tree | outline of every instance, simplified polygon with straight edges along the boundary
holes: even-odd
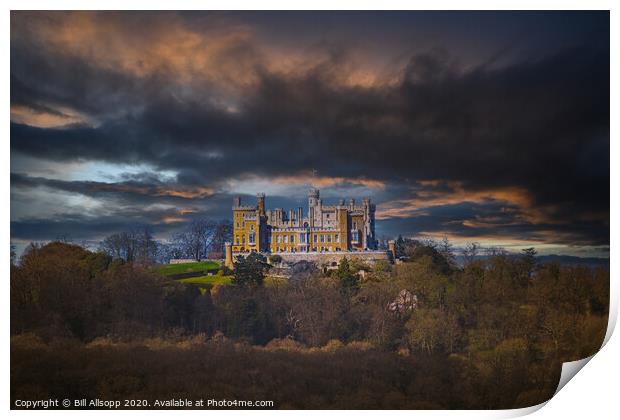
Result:
[[[143,226],[136,236],[136,261],[143,266],[148,266],[156,262],[158,245],[152,235],[151,228],[147,226]]]
[[[268,266],[266,259],[263,255],[255,252],[252,252],[246,257],[239,255],[234,265],[234,284],[241,286],[262,286],[264,278],[264,271]]]
[[[466,262],[468,264],[472,263],[476,258],[476,257],[480,252],[481,247],[479,243],[475,242],[473,242],[466,245],[462,252]]]
[[[207,257],[208,252],[211,248],[218,235],[218,223],[205,219],[195,219],[183,231],[174,235],[173,240],[182,251],[185,258],[192,258],[199,261]]]
[[[348,293],[352,293],[356,292],[359,288],[359,279],[357,275],[351,272],[351,267],[350,269],[349,263],[346,257],[343,257],[335,273],[336,278],[339,280],[341,289]]]
[[[537,252],[534,247],[529,247],[531,248],[522,249],[522,260],[528,277],[531,277],[536,263],[536,258]]]
[[[232,223],[228,220],[222,220],[217,223],[212,242],[211,240],[210,249],[212,254],[216,256],[211,258],[223,258],[224,252],[224,243],[232,241],[233,229]]]
[[[404,256],[404,248],[405,242],[402,236],[400,234],[395,242],[395,254],[396,258]]]
[[[449,265],[454,266],[455,260],[454,250],[452,245],[446,236],[444,236],[441,242],[438,247],[440,253],[445,259]]]
[[[122,260],[128,262],[133,262],[135,257],[137,242],[135,231],[127,231],[113,234],[105,238],[100,244],[100,250],[104,252],[114,259]]]
[[[113,234],[105,238],[100,244],[99,249],[114,259],[121,260],[131,263],[136,263],[146,266],[154,263],[157,258],[157,251],[158,245],[152,235],[150,227],[143,226],[138,228],[134,228],[127,231]]]

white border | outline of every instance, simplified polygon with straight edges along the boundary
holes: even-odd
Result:
[[[537,0],[505,1],[449,1],[436,0],[431,2],[386,0],[380,2],[365,0],[335,2],[324,0],[307,1],[303,2],[230,0],[223,2],[184,0],[169,2],[155,0],[147,1],[92,0],[88,2],[72,0],[50,2],[42,1],[10,1],[3,17],[5,35],[2,39],[2,57],[4,61],[2,68],[5,117],[2,144],[4,151],[1,157],[5,173],[2,185],[4,198],[10,197],[10,184],[9,173],[10,163],[9,116],[10,112],[9,93],[10,9],[23,10],[48,10],[52,9],[103,10],[153,9],[194,10],[202,9],[221,10],[287,9],[292,10],[350,9],[373,10],[379,8],[387,10],[542,10],[611,10],[611,93],[611,115],[617,115],[618,86],[613,74],[618,73],[618,25],[620,21],[611,1]],[[616,390],[619,366],[616,354],[620,354],[618,339],[611,339],[591,361],[588,367],[546,404],[542,410],[536,411],[531,418],[608,418],[617,413],[618,403]],[[378,415],[399,416],[410,416],[420,418],[498,418],[522,416],[539,408],[502,411],[418,411],[406,413],[378,413],[370,411],[360,411],[343,413],[332,411],[317,413],[310,411],[285,412],[281,411],[250,412],[253,418],[314,418],[318,415],[336,418],[344,416],[373,419]],[[2,347],[3,365],[0,393],[5,409],[9,409],[10,382],[9,353],[9,270],[6,262],[4,267],[3,312],[4,320],[1,333],[7,343]],[[144,414],[156,419],[179,415],[203,419],[207,416],[216,418],[249,416],[245,411],[194,411],[182,412],[149,411]],[[41,414],[53,418],[83,418],[87,413],[83,411],[53,411],[47,412],[11,411],[10,415],[16,418],[31,418]],[[617,319],[618,305],[617,299],[618,287],[615,264],[611,263],[611,286],[612,298],[608,339]],[[611,233],[610,244],[618,244],[618,230],[613,217],[618,215],[618,192],[611,189]],[[1,226],[4,238],[4,254],[8,256],[8,247],[10,242],[9,207],[8,203],[0,208],[5,222]],[[90,418],[106,418],[112,414],[104,411],[88,412]],[[611,141],[611,158],[613,163],[618,163],[618,147]],[[611,185],[618,185],[618,171],[611,164]],[[615,247],[611,246],[610,259],[616,261],[618,252]],[[617,123],[611,118],[611,133],[617,133]],[[126,412],[130,417],[140,413]],[[114,416],[122,414],[115,411]]]

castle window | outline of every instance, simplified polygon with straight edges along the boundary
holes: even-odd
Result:
[[[242,238],[242,243],[245,244],[245,235],[243,235]]]
[[[313,241],[314,243],[318,242],[317,236],[315,233],[313,236]]]
[[[254,224],[250,225],[250,230],[253,231],[254,231],[254,225],[252,225]]]
[[[239,241],[239,236],[236,236],[235,240],[235,244],[239,245],[237,244],[241,243]]]
[[[327,237],[327,242],[331,242],[332,240],[332,236],[330,233]]]
[[[325,241],[325,235],[321,234],[320,237],[321,244],[322,243],[326,242]]]
[[[288,243],[288,235],[283,235],[283,241],[284,243]]]
[[[357,222],[353,222],[353,229],[357,229]]]
[[[302,243],[306,243],[306,238],[304,233],[300,233],[299,236],[299,242]]]
[[[339,234],[335,234],[334,242],[335,240],[335,242],[339,242]]]
[[[249,234],[249,242],[250,244],[254,244],[255,242],[255,233],[253,232]]]
[[[290,237],[290,242],[293,243],[295,242],[294,237],[295,239],[295,235],[293,234],[291,234]]]

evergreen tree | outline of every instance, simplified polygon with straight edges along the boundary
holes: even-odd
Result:
[[[359,279],[357,275],[351,272],[350,266],[348,261],[346,257],[343,257],[335,273],[336,277],[339,279],[340,285],[343,291],[348,292],[356,292],[359,288]]]
[[[262,286],[264,278],[264,270],[268,265],[265,257],[261,254],[253,252],[246,257],[238,255],[237,260],[234,264],[234,284],[241,286]]]

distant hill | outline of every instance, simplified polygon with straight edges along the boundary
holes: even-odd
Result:
[[[562,255],[557,255],[553,254],[551,255],[546,255],[537,257],[537,261],[540,263],[544,263],[555,262],[565,265],[584,265],[592,267],[597,267],[601,266],[609,268],[610,264],[609,258],[587,257],[582,257]]]
[[[595,267],[604,267],[609,268],[610,264],[609,258],[589,257],[581,257],[565,255],[557,255],[554,254],[550,255],[537,256],[537,261],[542,264],[554,262],[560,264],[570,266],[586,266],[594,268]],[[465,262],[464,256],[458,255],[455,259],[459,265],[463,265]],[[484,260],[490,256],[482,255],[475,258],[477,259]],[[517,254],[509,254],[508,257],[513,258],[518,258],[521,256]]]

